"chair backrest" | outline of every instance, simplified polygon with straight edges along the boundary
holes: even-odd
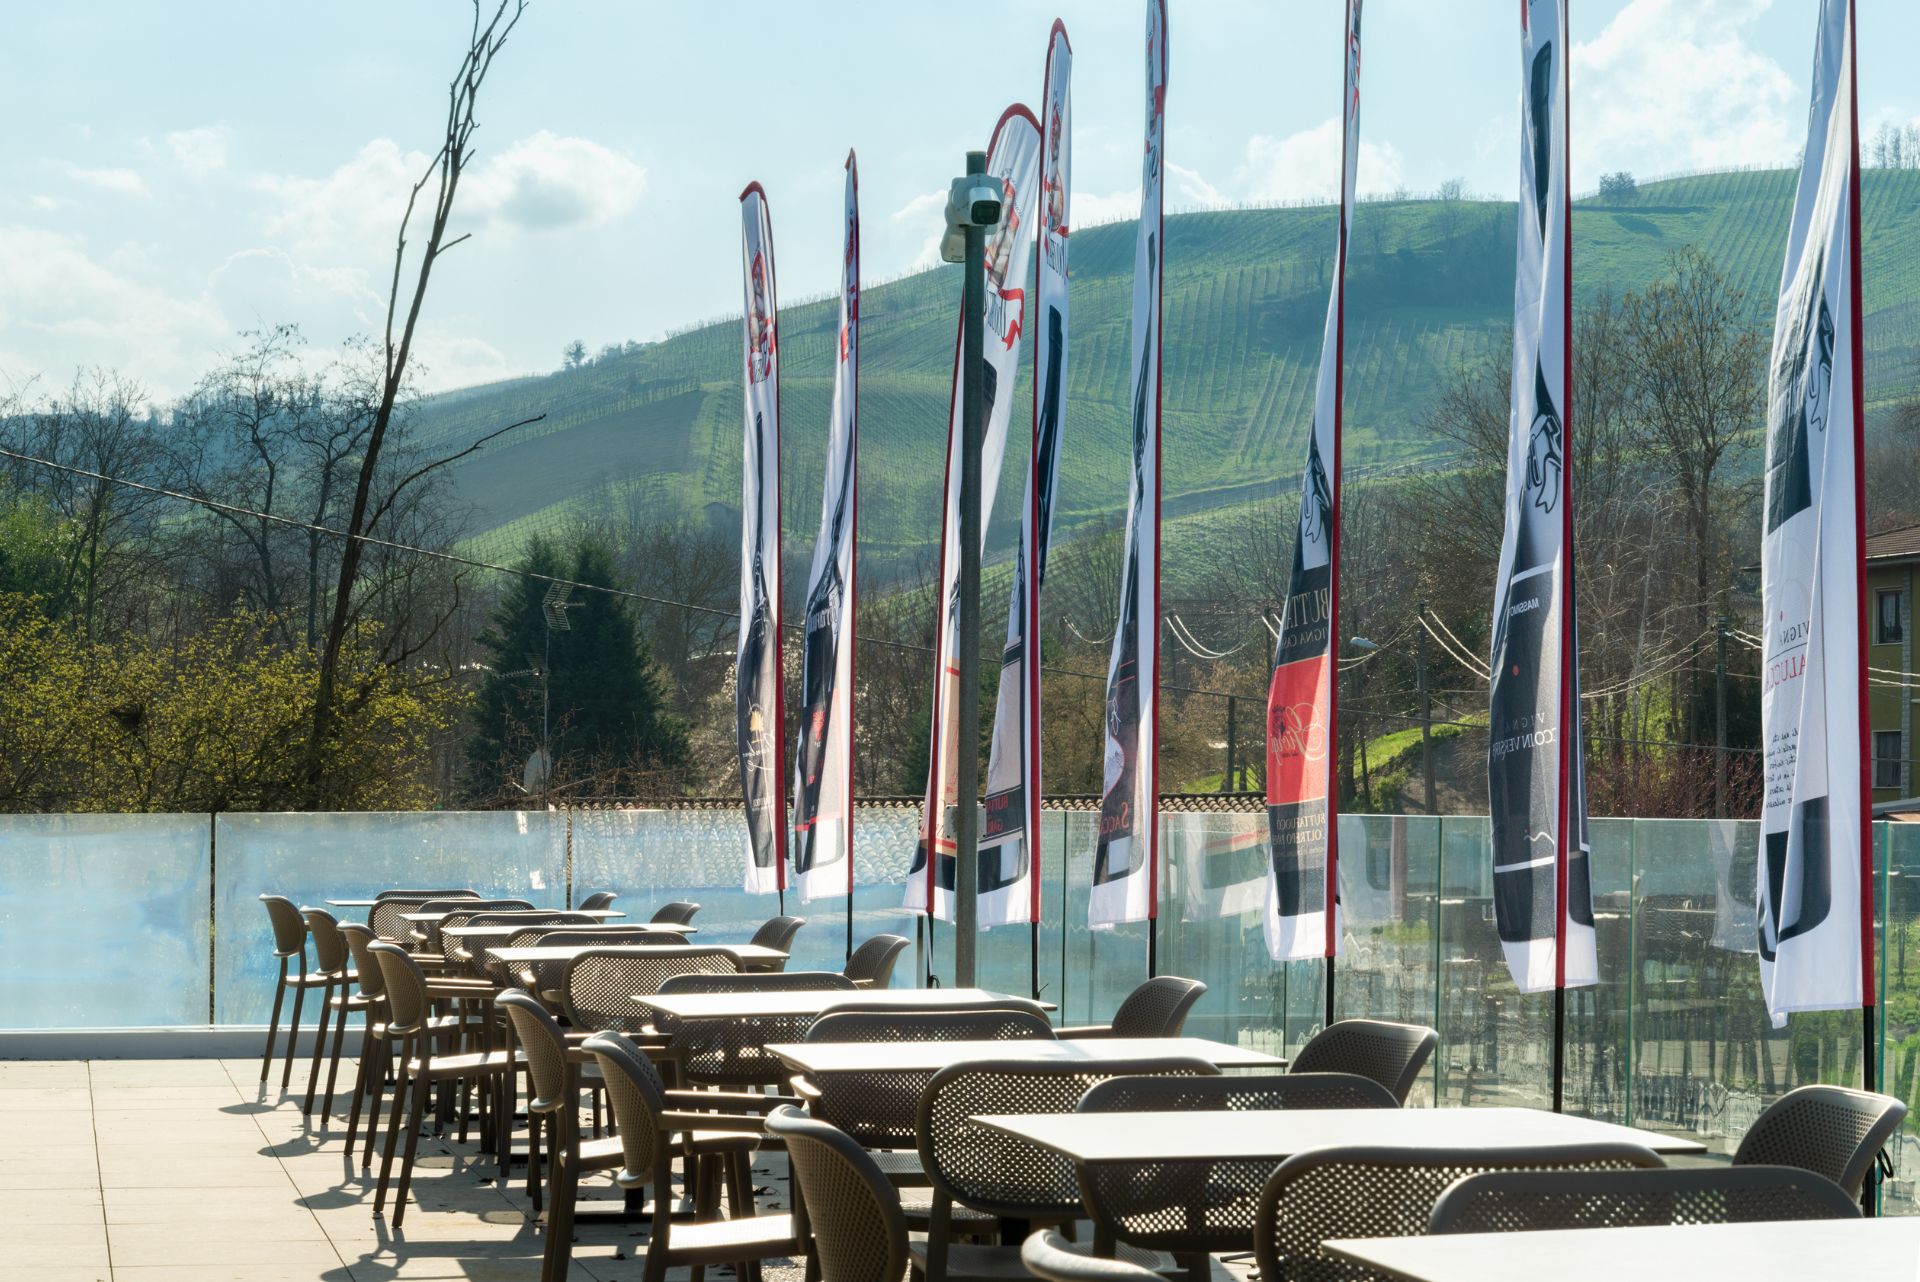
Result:
[[[1434,1234],[1860,1218],[1860,1205],[1827,1177],[1794,1167],[1756,1166],[1595,1171],[1491,1172],[1462,1178],[1447,1189],[1435,1204],[1428,1229]]]
[[[369,949],[381,969],[389,1015],[389,1031],[398,1036],[408,1036],[421,1030],[430,1011],[426,978],[417,961],[405,949],[382,939],[370,945]]]
[[[275,940],[274,956],[284,958],[299,956],[304,952],[308,926],[299,908],[287,897],[263,893],[259,898],[268,913]]]
[[[767,1131],[784,1142],[793,1175],[799,1186],[818,1256],[821,1276],[834,1282],[900,1282],[908,1266],[908,1229],[898,1194],[869,1153],[840,1130],[788,1106],[768,1114]]]
[[[371,928],[363,924],[351,922],[341,924],[338,929],[347,946],[357,976],[359,995],[371,1001],[383,1002],[385,995],[384,972],[376,957],[370,950],[372,944],[379,940]]]
[[[551,946],[683,946],[690,942],[678,933],[650,930],[644,924],[612,925],[595,923],[590,925],[573,925],[558,927],[533,927],[515,933],[511,938],[512,946],[525,946],[536,943]],[[537,996],[564,988],[567,960],[537,962],[521,969],[511,982],[527,985]]]
[[[897,958],[910,943],[905,937],[891,934],[881,934],[870,937],[859,945],[848,960],[843,973],[857,982],[876,988],[889,987]]]
[[[1650,1150],[1631,1144],[1595,1143],[1578,1145],[1463,1149],[1384,1146],[1333,1146],[1290,1156],[1268,1179],[1257,1207],[1254,1247],[1263,1282],[1348,1282],[1361,1274],[1351,1265],[1327,1255],[1320,1246],[1327,1239],[1424,1235],[1438,1196],[1459,1178],[1487,1171],[1624,1170],[1662,1167],[1663,1161]]]
[[[1042,1014],[1024,1009],[887,1011],[850,1009],[821,1015],[805,1032],[804,1042],[899,1042],[965,1040],[983,1042],[1054,1038],[1054,1030]],[[869,1148],[913,1148],[920,1099],[934,1073],[928,1072],[882,1072],[852,1071],[808,1074],[815,1096],[809,1100],[809,1113],[838,1128]]]
[[[439,920],[427,924],[425,931],[415,932],[424,935],[431,951],[441,951],[443,947],[442,931],[445,927],[465,925],[482,913],[506,911],[534,911],[534,906],[528,901],[521,899],[453,899],[430,901],[417,910],[423,913],[441,913]]]
[[[687,901],[673,901],[661,906],[652,914],[651,921],[658,923],[681,924],[690,924],[694,916],[700,910],[701,904]]]
[[[1114,1077],[1091,1087],[1077,1108],[1082,1112],[1228,1111],[1291,1109],[1396,1108],[1400,1105],[1380,1084],[1357,1075],[1338,1073],[1259,1073],[1224,1075],[1197,1081],[1159,1077]]]
[[[538,1001],[518,988],[509,988],[496,997],[496,1005],[506,1010],[520,1044],[525,1052],[532,1098],[528,1102],[529,1110],[536,1113],[553,1113],[572,1104],[572,1093],[568,1087],[573,1078],[568,1061],[565,1033]]]
[[[1021,1261],[1028,1271],[1045,1282],[1161,1282],[1161,1275],[1149,1269],[1124,1261],[1087,1255],[1073,1251],[1068,1241],[1055,1230],[1038,1230],[1027,1237],[1021,1248]]]
[[[1386,1087],[1402,1105],[1438,1043],[1438,1033],[1430,1027],[1369,1019],[1348,1019],[1329,1024],[1304,1045],[1291,1064],[1294,1072],[1344,1072],[1367,1077]]]
[[[404,942],[411,937],[410,924],[402,919],[405,915],[419,910],[423,904],[436,901],[434,896],[416,897],[396,894],[379,898],[370,912],[367,924],[381,940]]]
[[[314,945],[314,955],[317,972],[324,975],[343,974],[347,968],[349,959],[346,943],[340,932],[339,922],[330,911],[318,908],[302,909],[301,914]]]
[[[854,991],[857,987],[839,972],[800,971],[796,972],[775,972],[682,974],[665,981],[658,990],[662,994],[719,993],[783,991]]]
[[[1254,1231],[1259,1203],[1272,1163],[1227,1159],[1196,1159],[1160,1162],[1142,1166],[1095,1164],[1081,1170],[1081,1190],[1089,1213],[1138,1247],[1183,1253],[1242,1250]],[[1351,1075],[1267,1073],[1200,1078],[1138,1077],[1112,1078],[1093,1085],[1078,1103],[1077,1112],[1114,1114],[1172,1111],[1234,1111],[1293,1108],[1396,1108],[1398,1103],[1377,1082]],[[1191,1196],[1194,1189],[1207,1190],[1203,1199]]]
[[[585,1040],[582,1048],[595,1056],[601,1070],[626,1167],[617,1177],[624,1187],[654,1184],[658,1195],[665,1195],[672,1148],[660,1131],[659,1119],[666,1106],[665,1088],[654,1064],[626,1038],[616,1033],[601,1032]]]
[[[1193,1006],[1208,989],[1201,981],[1174,976],[1159,976],[1147,980],[1134,989],[1117,1008],[1111,1023],[1112,1035],[1116,1037],[1177,1037],[1181,1035],[1187,1016]]]
[[[1043,1015],[1024,1009],[957,1010],[935,1009],[899,1011],[850,1008],[824,1013],[812,1024],[803,1040],[810,1042],[850,1042],[993,1041],[1055,1038],[1055,1031]]]
[[[666,983],[693,973],[733,969],[735,957],[718,946],[690,947],[670,954],[611,945],[587,949],[564,962],[558,989],[563,993],[562,1005],[569,1022],[577,1029],[592,1031],[612,1030],[637,1034],[646,1028],[650,1018],[647,1010],[632,1000],[634,996],[662,992]]]
[[[609,891],[599,891],[588,895],[576,906],[579,911],[592,911],[609,910],[618,898],[617,892]]]
[[[490,910],[467,916],[454,914],[445,919],[440,928],[447,955],[466,964],[476,972],[485,973],[488,968],[484,955],[486,946],[505,942],[500,939],[489,939],[486,944],[457,935],[446,935],[447,929],[460,927],[521,926],[531,928],[594,925],[596,919],[585,914],[561,910]]]
[[[757,929],[749,942],[755,945],[771,948],[786,952],[791,952],[791,943],[798,930],[807,923],[805,918],[794,916],[777,916],[768,920]]]
[[[1030,1060],[972,1060],[951,1064],[934,1074],[920,1101],[916,1119],[916,1143],[931,1184],[952,1198],[983,1212],[1016,1218],[1049,1218],[1079,1215],[1081,1208],[1077,1177],[1070,1159],[1028,1141],[981,1125],[972,1118],[985,1113],[1071,1113],[1090,1086],[1110,1076],[1160,1074],[1206,1077],[1219,1072],[1213,1065],[1193,1057],[1168,1056],[1097,1062],[1037,1062]]]
[[[1825,1176],[1857,1198],[1880,1150],[1899,1129],[1908,1111],[1902,1102],[1886,1095],[1835,1086],[1810,1085],[1788,1092],[1763,1110],[1742,1139],[1733,1159],[1734,1166],[1751,1164],[1793,1166]]]

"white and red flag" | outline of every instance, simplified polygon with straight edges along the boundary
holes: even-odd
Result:
[[[1163,260],[1164,113],[1168,65],[1165,0],[1148,0],[1145,46],[1145,134],[1140,214],[1136,243],[1130,340],[1132,346],[1131,471],[1121,598],[1106,684],[1103,789],[1089,903],[1089,920],[1094,926],[1157,916],[1158,868],[1158,749],[1160,526],[1161,291]]]
[[[1762,741],[1765,754],[1757,896],[1762,986],[1770,1015],[1781,1026],[1790,1012],[1855,1007],[1872,1002],[1871,845],[1865,774],[1866,746],[1859,179],[1853,16],[1851,0],[1822,0],[1813,68],[1809,124],[1778,299],[1770,366],[1762,557],[1763,636]]]
[[[767,198],[759,183],[751,183],[741,194],[744,307],[744,415],[740,601],[736,685],[736,738],[748,832],[745,890],[757,894],[784,890],[786,830],[783,784],[784,736],[779,612],[780,590],[779,352],[773,244]]]
[[[1341,206],[1333,279],[1324,326],[1320,364],[1301,490],[1299,519],[1287,599],[1282,611],[1267,706],[1266,777],[1269,853],[1264,931],[1270,956],[1276,961],[1332,958],[1339,950],[1337,815],[1333,745],[1337,734],[1336,671],[1344,324],[1344,277],[1354,205],[1360,122],[1361,0],[1348,0],[1345,21]]]
[[[801,720],[795,762],[793,879],[802,901],[849,894],[852,883],[853,750],[853,677],[855,642],[855,560],[857,525],[857,379],[859,344],[859,231],[856,160],[851,151],[846,162],[843,250],[838,332],[822,498],[822,515],[811,564],[805,610]]]
[[[1521,7],[1521,154],[1506,516],[1493,613],[1488,771],[1496,925],[1510,973],[1522,993],[1593,984],[1598,979],[1591,896],[1574,595],[1573,486],[1568,440],[1571,384],[1570,204],[1568,185],[1568,44],[1565,0],[1525,0]]]
[[[986,241],[983,382],[987,402],[981,460],[982,541],[1003,465],[1023,335],[1029,322],[1025,287],[1031,263],[1041,146],[1040,128],[1026,105],[1010,105],[997,123],[989,146],[987,170],[1005,184],[1002,218]],[[952,921],[957,847],[949,816],[958,794],[958,629],[961,407],[960,336],[957,332],[945,481],[929,777],[923,804],[922,825],[907,880],[905,907]],[[982,876],[998,862],[981,859]]]
[[[980,926],[1038,921],[1041,776],[1040,699],[1040,598],[1044,581],[1064,411],[1068,323],[1068,253],[1071,131],[1069,79],[1072,52],[1063,22],[1056,21],[1051,32],[1042,105],[1038,261],[1033,317],[1034,378],[1031,455],[986,782],[980,848],[978,919]]]

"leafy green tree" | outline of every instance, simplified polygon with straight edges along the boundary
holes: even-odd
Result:
[[[488,669],[475,704],[474,728],[468,744],[467,791],[480,799],[515,790],[525,766],[544,740],[551,764],[547,791],[573,795],[629,795],[662,789],[688,758],[688,727],[668,711],[670,692],[626,601],[609,593],[578,589],[551,591],[553,577],[597,587],[616,585],[612,553],[603,542],[583,537],[564,549],[547,539],[535,538],[518,568],[526,572],[509,590],[479,639]]]
[[[31,494],[15,497],[0,481],[0,592],[50,598],[59,591],[70,538],[67,531],[43,499]]]

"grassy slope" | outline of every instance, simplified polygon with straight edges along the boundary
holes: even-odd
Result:
[[[1196,213],[1168,219],[1164,372],[1165,456],[1170,568],[1203,549],[1227,506],[1294,486],[1318,353],[1334,227],[1331,208]],[[731,321],[712,323],[587,368],[460,392],[429,403],[422,422],[431,437],[459,443],[541,410],[548,420],[459,466],[457,485],[476,513],[472,548],[488,556],[510,555],[525,538],[591,506],[632,492],[660,513],[703,514],[720,530],[736,530],[739,484],[738,327]],[[1501,203],[1367,202],[1357,212],[1348,288],[1347,465],[1351,472],[1436,460],[1439,452],[1417,431],[1424,403],[1447,371],[1501,341],[1510,316],[1513,207]],[[884,569],[926,557],[936,536],[958,279],[944,267],[870,289],[863,300],[861,523],[862,553]],[[1792,191],[1792,175],[1776,171],[1698,176],[1649,185],[1627,206],[1580,205],[1575,213],[1576,292],[1639,289],[1658,274],[1671,249],[1699,244],[1748,292],[1758,318],[1770,314]],[[1132,223],[1086,229],[1075,236],[1068,422],[1058,514],[1062,528],[1113,520],[1124,505]],[[1920,171],[1869,171],[1864,185],[1869,401],[1883,402],[1920,382]],[[787,308],[783,333],[784,504],[789,553],[804,562],[816,521],[830,373],[831,305],[818,301]],[[1029,379],[1023,375],[993,539],[1009,544],[1025,462]]]

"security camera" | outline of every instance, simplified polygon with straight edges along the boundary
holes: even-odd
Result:
[[[942,240],[940,249],[942,260],[949,262],[963,262],[965,255],[965,233],[968,228],[987,228],[999,224],[1004,200],[1004,183],[991,175],[973,174],[952,180],[946,212],[947,230]]]

